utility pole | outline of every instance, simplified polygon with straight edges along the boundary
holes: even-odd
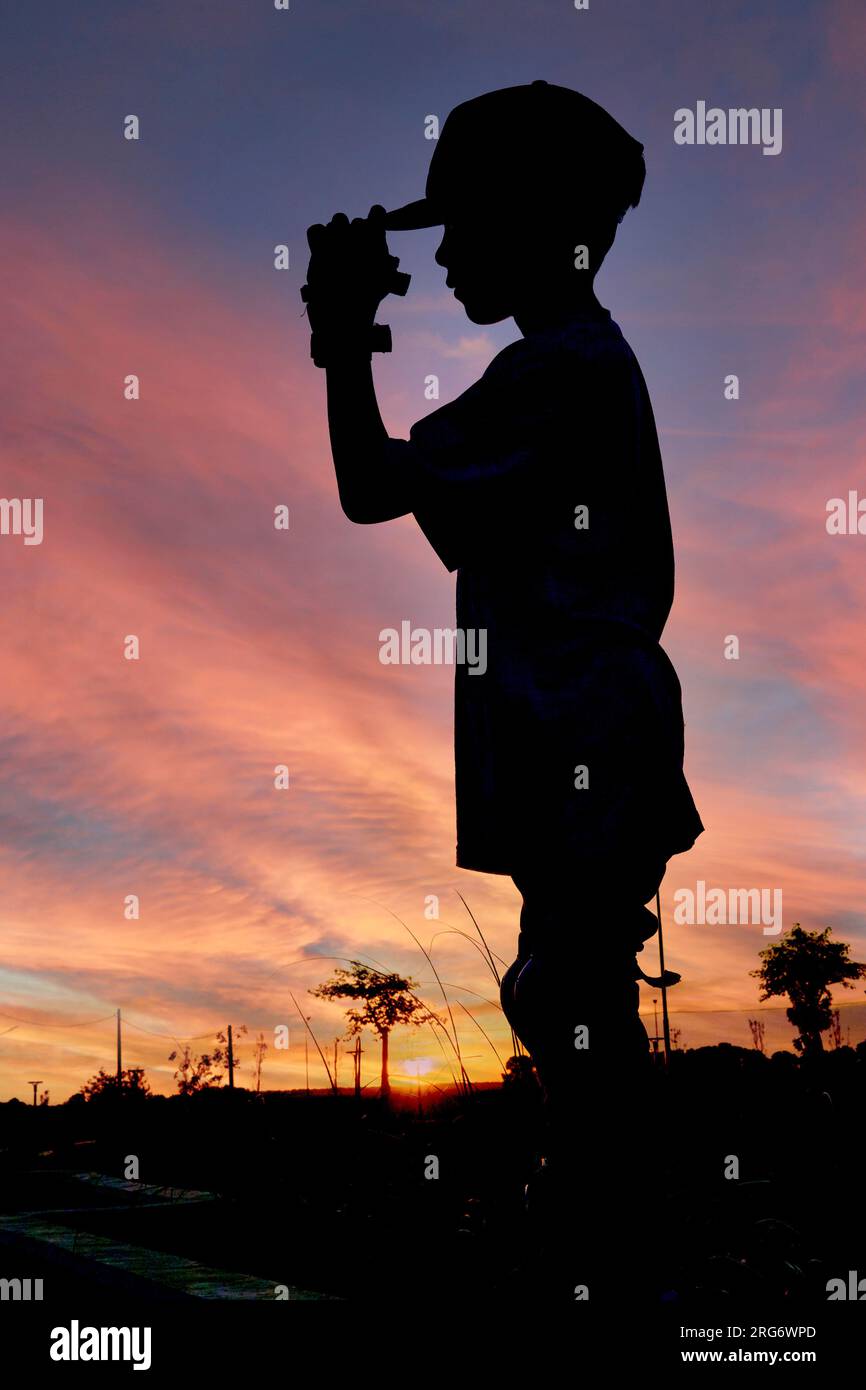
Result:
[[[338,1094],[338,1056],[339,1038],[335,1038],[334,1043],[334,1084],[335,1094]]]
[[[305,1085],[306,1093],[309,1097],[310,1092],[309,1075],[308,1035],[305,1027],[304,1039],[305,1049]],[[311,1016],[307,1016],[305,1021],[308,1025]]]
[[[268,1049],[263,1033],[260,1032],[254,1048],[255,1054],[255,1067],[256,1095],[260,1097],[261,1091],[261,1078],[264,1055]]]
[[[37,1087],[43,1083],[40,1079],[36,1081],[27,1081],[33,1088],[33,1107],[37,1106]]]
[[[667,987],[665,981],[665,969],[662,927],[662,918],[660,900],[660,892],[657,890],[656,897],[658,930],[663,1022],[664,1050],[664,1058],[666,1068],[669,1063],[671,1048],[670,1030],[667,997]]]
[[[652,1001],[654,1010],[654,1035],[649,1040],[652,1047],[652,1057],[654,1065],[659,1059],[659,1045],[662,1040],[659,1033],[658,1022],[657,997],[653,997]]]
[[[233,1045],[232,1026],[230,1023],[227,1028],[228,1079],[229,1090],[234,1090],[234,1068]]]
[[[118,1090],[119,1095],[122,1087],[122,1052],[121,1029],[121,1010],[118,1006],[116,1013],[117,1025],[117,1069],[116,1082]]]
[[[361,1038],[359,1034],[356,1038],[354,1047],[351,1050],[347,1049],[347,1054],[352,1056],[353,1060],[353,1072],[354,1090],[355,1100],[360,1099],[361,1091]]]

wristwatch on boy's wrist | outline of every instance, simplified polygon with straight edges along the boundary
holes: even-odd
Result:
[[[326,368],[339,362],[362,359],[370,360],[373,352],[390,352],[392,348],[391,330],[388,325],[375,323],[358,331],[353,330],[325,329],[313,330],[311,337],[310,354],[317,367]]]

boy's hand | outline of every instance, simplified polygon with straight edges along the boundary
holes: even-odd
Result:
[[[367,219],[357,218],[350,222],[345,214],[337,213],[327,225],[315,224],[308,229],[307,236],[311,253],[306,284],[302,290],[315,340],[312,353],[318,365],[344,350],[370,352],[377,346],[374,327],[375,314],[381,301],[389,292],[404,293],[410,277],[397,273],[398,258],[389,255],[385,236],[385,209],[374,205]]]

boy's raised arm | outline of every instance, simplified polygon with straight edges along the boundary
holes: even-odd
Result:
[[[393,286],[396,260],[389,255],[385,239],[384,209],[375,206],[367,219],[350,220],[343,214],[336,214],[327,225],[315,224],[307,232],[311,255],[304,295],[313,333],[313,359],[326,369],[328,417],[331,447],[342,509],[352,522],[367,524],[391,519],[412,511],[411,486],[413,446],[407,441],[390,439],[381,418],[372,375],[371,356],[375,316],[380,302]]]

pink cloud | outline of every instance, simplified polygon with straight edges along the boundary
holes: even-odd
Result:
[[[106,1028],[58,1031],[63,1044],[46,1053],[44,1023],[106,1014],[118,1001],[142,1027],[200,1033],[241,1014],[254,1029],[285,1021],[289,987],[301,992],[330,969],[330,962],[297,963],[306,952],[371,954],[434,983],[389,907],[428,940],[424,897],[441,894],[443,926],[466,925],[452,886],[461,884],[501,957],[514,954],[517,896],[508,881],[454,871],[449,671],[380,666],[377,632],[404,617],[451,620],[452,584],[409,521],[384,528],[352,528],[340,515],[329,467],[321,382],[308,363],[303,323],[251,285],[228,281],[152,221],[136,232],[119,206],[85,213],[62,257],[38,207],[22,213],[5,234],[0,275],[14,318],[1,348],[5,494],[45,497],[45,544],[28,548],[4,537],[0,554],[7,602],[0,617],[6,738],[3,873],[8,1012],[31,1020],[4,1039],[0,1092],[21,1094],[20,1077],[37,1065],[60,1096],[106,1059]],[[681,585],[668,640],[683,674],[689,730],[689,768],[708,830],[692,854],[672,862],[664,893],[700,878],[727,886],[782,885],[788,920],[851,925],[864,885],[853,833],[840,843],[840,814],[863,809],[863,667],[859,638],[864,583],[857,542],[822,535],[824,497],[857,471],[863,418],[799,428],[797,410],[820,416],[822,392],[855,362],[855,340],[817,340],[812,366],[793,355],[737,442],[694,436],[695,473],[674,495]],[[748,973],[765,941],[755,929],[671,929],[668,953],[685,974],[675,1007],[748,1009],[758,1002]],[[766,749],[742,737],[758,678],[788,687],[836,748],[799,746],[799,724],[768,720]],[[467,942],[445,935],[436,944],[444,977],[488,999],[494,987]],[[143,1060],[169,1088],[165,1041],[131,1031],[129,1057]],[[268,1084],[299,1084],[302,1043],[273,1066]],[[814,773],[815,794],[792,802],[781,779],[801,765]],[[739,668],[722,660],[722,637],[737,630],[746,648]],[[734,506],[755,530],[746,547],[725,527]],[[141,376],[142,400],[124,402],[121,383],[130,371]],[[832,287],[821,302],[839,329],[843,301]],[[125,894],[141,894],[141,921],[123,920]],[[289,764],[291,791],[273,790],[275,764]],[[124,636],[140,636],[141,661],[123,660]],[[291,530],[273,530],[273,507],[290,506]],[[316,1023],[337,1028],[339,1013],[315,1004]],[[501,1018],[491,1009],[490,1031],[506,1047]],[[385,395],[407,405],[393,371]],[[396,1052],[409,1058],[418,1041],[405,1037]],[[773,467],[743,472],[757,453]],[[476,1073],[496,1074],[489,1049]]]

